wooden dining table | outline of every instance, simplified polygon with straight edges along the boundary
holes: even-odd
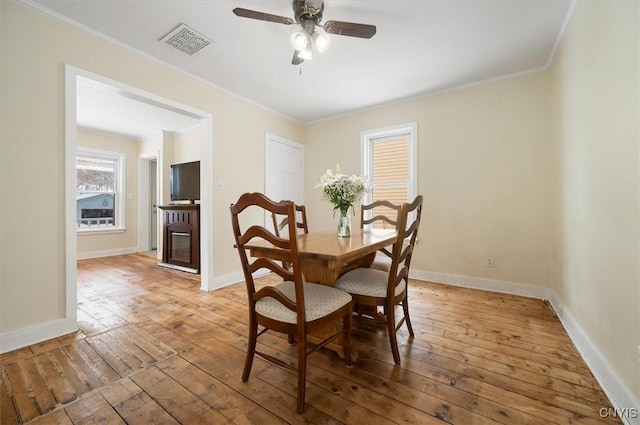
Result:
[[[372,229],[368,230],[354,229],[350,237],[337,237],[336,231],[325,231],[304,233],[298,235],[298,248],[302,271],[306,281],[333,286],[341,273],[350,268],[370,266],[375,258],[376,251],[393,243],[397,234],[395,230],[381,229]],[[276,260],[286,260],[280,249],[264,241],[256,241],[246,244],[250,255],[270,258]]]
[[[372,229],[368,230],[358,229],[353,231],[350,237],[338,237],[335,231],[310,232],[298,235],[298,246],[301,269],[306,281],[333,286],[341,274],[349,270],[359,267],[368,267],[373,263],[377,250],[392,244],[398,235],[395,230]],[[287,260],[282,250],[265,241],[256,240],[245,245],[249,250],[249,255],[253,257],[258,256],[283,261]],[[309,335],[309,341],[317,343],[336,332],[334,326]],[[339,356],[343,356],[342,338],[341,336],[325,347],[336,352]],[[359,357],[357,351],[351,349],[351,359],[354,363]]]

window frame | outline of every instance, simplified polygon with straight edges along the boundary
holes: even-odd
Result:
[[[76,178],[75,191],[77,196],[77,160],[78,156],[83,156],[95,158],[112,160],[116,162],[115,169],[116,174],[115,179],[115,195],[114,199],[115,205],[114,212],[115,218],[115,222],[113,226],[81,228],[76,226],[77,234],[118,233],[126,231],[125,217],[126,209],[126,197],[124,191],[125,172],[126,168],[125,164],[126,158],[125,153],[93,148],[77,146],[76,149],[75,159],[76,163],[74,168],[76,173]],[[77,199],[76,201],[76,210],[77,208]]]
[[[418,193],[418,162],[417,151],[418,129],[417,121],[409,123],[362,131],[361,134],[361,166],[362,174],[371,179],[373,167],[373,142],[389,138],[406,136],[408,141],[408,171],[409,175],[407,192],[408,196],[407,202],[413,201]],[[368,204],[372,202],[372,184],[370,184],[363,198],[363,203]]]

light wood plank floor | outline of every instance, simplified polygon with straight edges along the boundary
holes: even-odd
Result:
[[[243,383],[240,378],[245,354],[247,329],[246,296],[243,283],[209,293],[199,290],[199,276],[156,266],[153,257],[133,255],[78,261],[78,333],[0,355],[0,422],[4,425],[19,423],[42,424],[178,424],[269,424],[273,423],[374,424],[576,424],[621,423],[613,418],[601,419],[599,409],[612,407],[571,342],[552,310],[543,301],[411,280],[410,295],[411,313],[416,335],[411,341],[404,327],[398,336],[403,365],[394,366],[385,329],[354,322],[354,345],[361,358],[351,370],[331,351],[316,352],[309,359],[306,413],[295,414],[296,379],[293,373],[256,358],[249,382]],[[263,348],[294,364],[296,352],[283,336],[262,336]]]

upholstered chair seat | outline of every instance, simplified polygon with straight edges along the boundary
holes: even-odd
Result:
[[[389,273],[371,268],[357,268],[341,276],[336,283],[335,287],[354,295],[358,295],[383,298],[387,296],[387,290],[389,277]],[[395,288],[395,295],[398,296],[405,290],[406,284],[403,279]]]
[[[305,301],[305,310],[306,322],[311,322],[324,317],[350,303],[352,299],[351,295],[341,290],[332,287],[314,283],[304,282],[303,286]],[[277,321],[295,324],[297,319],[297,313],[287,308],[281,303],[275,299],[270,297],[266,297],[257,301],[255,305],[256,313]],[[286,281],[274,286],[288,298],[295,302],[295,283],[290,281]]]

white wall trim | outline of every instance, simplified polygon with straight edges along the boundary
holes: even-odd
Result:
[[[636,408],[636,418],[626,417],[621,418],[626,425],[640,425],[640,400],[634,400],[633,394],[612,368],[605,357],[574,318],[570,311],[561,308],[560,312],[556,312],[568,334],[590,370],[615,408],[621,413],[625,409]],[[561,302],[554,291],[550,291],[551,297],[550,301],[553,306],[562,306]]]
[[[573,16],[578,0],[572,0],[568,8],[560,30],[558,34],[555,42],[551,52],[545,65],[545,70],[548,70],[551,66],[555,58],[557,52],[563,40],[567,33],[568,28]]]
[[[47,340],[75,332],[78,330],[75,317],[71,318],[60,319],[49,322],[36,325],[7,332],[0,334],[0,354]]]
[[[125,247],[127,248],[122,248],[107,250],[96,251],[77,253],[77,259],[80,260],[96,258],[108,257],[112,256],[132,254],[138,252],[138,247]]]
[[[551,296],[551,289],[536,285],[525,284],[489,279],[450,274],[418,270],[411,270],[410,277],[415,279],[456,286],[483,290],[535,298],[549,300]]]
[[[214,248],[215,250],[214,237],[215,228],[214,221],[214,199],[216,195],[213,189],[214,140],[213,135],[213,116],[206,112],[201,120],[202,132],[200,145],[201,157],[201,166],[200,185],[201,189],[200,210],[200,233],[201,257],[200,261],[201,273],[201,289],[207,291],[215,289],[214,276]]]
[[[244,282],[244,276],[243,272],[240,271],[222,276],[215,278],[214,283],[217,289],[218,289],[238,283]],[[264,270],[260,270],[252,274],[256,278],[269,274],[271,272]]]
[[[65,153],[64,165],[65,169],[65,248],[65,320],[75,323],[77,319],[77,231],[76,215],[77,211],[76,190],[76,160],[77,138],[76,116],[77,84],[77,74],[69,69],[69,65],[65,65],[64,103]],[[39,333],[43,340],[53,337],[54,334]]]
[[[559,318],[562,324],[590,370],[620,416],[625,409],[636,409],[636,418],[626,417],[621,418],[626,425],[640,425],[640,400],[635,400],[631,391],[614,371],[605,357],[576,321],[569,311],[565,309],[561,301],[553,290],[543,286],[480,278],[419,270],[411,270],[410,277],[414,279],[456,286],[548,300]]]
[[[150,184],[151,180],[150,169],[150,161],[157,161],[160,157],[160,151],[156,150],[150,152],[146,152],[138,155],[138,184],[137,188],[138,200],[137,223],[138,227],[138,252],[147,252],[151,250],[151,241],[152,237],[151,222],[151,199]],[[156,190],[155,197],[157,205],[159,197],[159,171],[156,166]],[[159,238],[159,232],[156,228],[156,238]],[[162,218],[162,214],[158,214],[159,222]]]

